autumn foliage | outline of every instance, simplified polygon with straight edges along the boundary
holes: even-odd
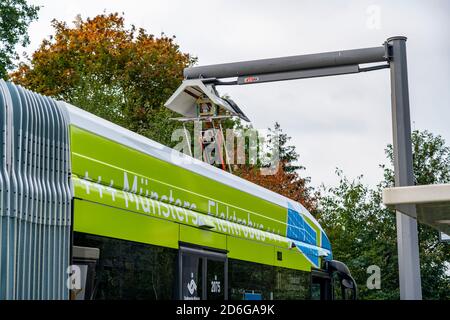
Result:
[[[272,174],[264,174],[262,168],[273,167],[267,163],[263,161],[259,161],[255,164],[248,163],[234,166],[234,173],[241,177],[265,188],[282,195],[290,199],[301,203],[307,209],[313,213],[317,212],[318,195],[309,184],[309,178],[303,177],[300,174],[305,168],[297,163],[300,157],[296,150],[295,146],[289,144],[291,137],[284,133],[279,123],[276,122],[273,127],[268,129],[268,133],[266,137],[269,147],[266,157],[275,152],[274,148],[277,148],[276,152],[278,153],[279,161],[275,170],[269,170]]]
[[[161,106],[180,84],[183,77],[183,69],[196,61],[188,54],[182,53],[172,37],[168,37],[163,34],[159,37],[149,34],[143,29],[137,29],[133,26],[126,28],[123,16],[114,13],[101,15],[84,20],[78,16],[72,28],[64,22],[53,20],[54,35],[43,41],[28,63],[22,63],[16,71],[10,75],[12,81],[36,92],[62,99],[118,124],[162,142],[174,125],[169,122],[170,112]]]
[[[311,188],[307,184],[307,179],[301,178],[297,172],[285,172],[286,163],[280,163],[279,168],[274,175],[263,175],[258,167],[250,166],[240,166],[235,173],[241,177],[252,182],[295,201],[300,202],[305,208],[311,212],[315,212],[317,208],[317,197],[312,192]]]

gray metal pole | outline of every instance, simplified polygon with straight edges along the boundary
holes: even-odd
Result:
[[[184,69],[184,76],[186,79],[209,78],[224,78],[277,73],[322,68],[350,65],[356,65],[364,63],[382,62],[387,60],[384,46],[377,47],[349,50],[285,57],[248,61],[193,67]]]
[[[414,185],[411,133],[409,100],[406,51],[406,37],[393,37],[386,40],[389,46],[390,60],[392,113],[393,129],[393,142],[395,181],[395,186],[405,186]],[[400,298],[403,300],[422,300],[420,269],[417,220],[397,210],[396,215],[399,273],[400,291]],[[415,208],[406,208],[409,210],[415,210]]]

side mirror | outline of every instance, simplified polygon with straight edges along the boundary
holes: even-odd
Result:
[[[357,298],[357,288],[355,280],[350,276],[344,276],[342,280],[342,284],[344,291],[344,295],[346,300],[356,300]]]
[[[353,289],[355,287],[353,281],[349,279],[344,278],[342,281],[342,285],[347,289]]]

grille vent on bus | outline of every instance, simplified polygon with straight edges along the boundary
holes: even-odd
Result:
[[[42,96],[10,83],[0,80],[0,263],[0,299],[68,299],[68,291],[66,284],[66,270],[69,266],[71,211],[71,190],[69,180],[69,146],[68,123],[64,108],[55,100]]]

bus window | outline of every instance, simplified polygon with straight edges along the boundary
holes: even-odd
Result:
[[[229,259],[229,295],[232,300],[243,300],[249,298],[249,293],[257,294],[260,299],[265,300],[269,300],[273,299],[274,285],[275,279],[273,266],[264,265],[250,262],[232,259]]]
[[[73,262],[72,271],[74,272],[73,276],[79,279],[73,279],[72,285],[75,287],[70,290],[70,300],[91,300],[94,293],[95,279],[96,275],[95,272],[100,253],[98,248],[83,247],[77,246],[73,246],[72,249]]]
[[[297,270],[278,267],[275,267],[275,275],[276,273],[275,282],[274,299],[279,300],[288,300],[307,299],[310,294],[310,275],[308,272]]]
[[[312,282],[311,289],[311,300],[321,300],[321,295],[322,297],[321,290],[321,284],[317,282],[313,283]]]
[[[219,261],[208,259],[207,264],[207,300],[225,300],[225,278],[224,261]]]
[[[177,250],[140,243],[74,232],[74,245],[79,246],[95,248],[99,250],[99,256],[93,276],[95,278],[93,291],[89,294],[85,294],[84,298],[100,300],[129,299],[138,300],[142,299],[159,300],[166,300],[175,298],[175,284]],[[74,265],[76,263],[74,251]]]
[[[338,272],[333,272],[332,276],[333,300],[343,300],[345,299],[343,287],[341,282],[342,282],[341,276],[340,276]]]

